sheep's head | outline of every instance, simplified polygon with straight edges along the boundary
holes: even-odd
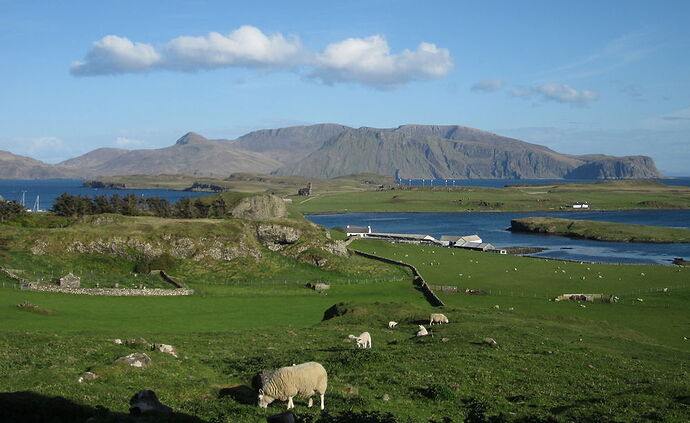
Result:
[[[261,408],[267,408],[269,404],[273,402],[276,399],[264,393],[263,389],[259,389],[258,402],[258,406]]]

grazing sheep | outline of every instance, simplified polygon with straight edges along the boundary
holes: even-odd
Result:
[[[349,338],[356,341],[358,346],[358,347],[366,349],[371,349],[372,345],[372,343],[371,336],[369,332],[363,332],[357,337],[353,335],[348,335]]]
[[[664,288],[663,289],[664,294],[665,293],[668,292],[668,288],[666,287]]]
[[[320,408],[324,410],[324,397],[327,387],[327,373],[323,366],[316,362],[307,362],[302,364],[285,367],[274,370],[265,371],[255,377],[253,382],[259,393],[258,398],[258,406],[262,408],[267,408],[269,404],[276,400],[287,401],[287,409],[294,408],[293,397],[302,396],[309,398],[308,407],[313,406],[313,401],[311,397],[316,393],[320,393]]]
[[[430,326],[436,323],[436,324],[449,323],[448,319],[444,314],[438,313],[433,313],[431,314],[430,315],[430,320],[429,324]]]
[[[398,324],[398,322],[393,321],[389,321],[388,324],[388,328],[391,329],[395,328]]]
[[[426,336],[429,334],[427,330],[424,326],[420,325],[419,324],[419,329],[417,333],[416,334],[417,337]]]

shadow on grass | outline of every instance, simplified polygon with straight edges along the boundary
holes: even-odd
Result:
[[[91,406],[76,403],[63,397],[51,397],[27,391],[7,392],[0,393],[0,422],[42,423],[70,423],[77,422],[102,423],[153,423],[162,422],[185,423],[207,423],[203,420],[183,413],[158,414],[144,415],[135,417],[125,413],[115,412],[101,406]]]
[[[257,405],[257,394],[250,386],[242,385],[233,387],[221,389],[218,394],[218,398],[224,398],[228,397],[241,404],[248,405]]]

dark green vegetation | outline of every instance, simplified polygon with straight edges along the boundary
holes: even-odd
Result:
[[[669,186],[655,181],[611,181],[607,182],[580,184],[556,184],[537,186],[514,186],[502,188],[464,187],[401,187],[395,190],[373,191],[350,193],[316,193],[316,197],[307,199],[297,197],[293,198],[292,208],[302,213],[310,214],[348,212],[457,212],[480,211],[539,211],[570,210],[573,203],[579,201],[588,201],[592,210],[669,209],[690,209],[690,187]]]
[[[573,238],[588,239],[602,241],[629,242],[676,243],[685,243],[690,242],[690,229],[664,227],[583,220],[578,220],[543,217],[530,217],[511,220],[511,231],[563,236]]]
[[[133,273],[136,266],[163,267],[176,279],[195,289],[195,295],[184,297],[95,297],[18,290],[9,278],[0,273],[0,365],[0,421],[70,422],[128,422],[128,399],[140,389],[152,389],[177,412],[173,417],[140,421],[256,423],[285,409],[285,403],[277,402],[264,411],[255,405],[255,394],[249,388],[251,377],[259,371],[312,360],[322,363],[330,373],[325,412],[307,408],[304,398],[295,401],[300,421],[313,423],[458,422],[687,421],[690,417],[689,360],[690,285],[686,268],[667,266],[602,265],[571,263],[443,248],[358,240],[350,247],[414,264],[430,284],[481,290],[485,295],[438,293],[448,306],[441,310],[430,307],[405,270],[361,257],[343,254],[336,242],[343,234],[328,233],[299,217],[260,219],[167,219],[109,214],[72,219],[37,214],[24,224],[0,225],[0,264],[30,279],[49,279],[70,271],[82,277],[82,285],[137,284],[157,276]],[[576,292],[616,294],[622,301],[610,304],[548,301],[559,294]],[[150,349],[145,345],[118,345],[109,340],[144,337],[150,343],[172,344],[179,351],[179,359]],[[432,337],[412,338],[419,324],[427,324],[430,312],[445,312],[451,324],[432,327]],[[114,361],[133,352],[146,352],[153,360],[152,367],[139,370]],[[359,351],[346,335],[370,331],[374,349]],[[320,293],[304,288],[304,282],[326,280],[332,288]],[[94,372],[98,378],[77,382],[84,371]],[[487,336],[497,340],[497,348],[481,344]],[[400,322],[395,330],[386,329],[389,319]]]

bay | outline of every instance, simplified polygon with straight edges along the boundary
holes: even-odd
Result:
[[[690,258],[690,244],[620,243],[572,239],[556,236],[510,232],[506,230],[510,225],[511,219],[533,216],[556,217],[682,228],[690,227],[690,210],[598,211],[568,212],[500,212],[446,213],[354,213],[319,215],[307,215],[308,219],[327,228],[342,227],[349,225],[365,226],[370,225],[374,232],[429,234],[437,238],[443,235],[461,235],[478,234],[482,240],[500,248],[515,246],[544,247],[548,250],[533,255],[539,257],[545,257],[577,261],[620,263],[668,264],[676,257]]]
[[[30,208],[34,205],[36,198],[40,196],[40,209],[45,210],[50,209],[56,197],[66,192],[72,195],[87,195],[93,198],[97,195],[105,195],[109,197],[115,194],[122,196],[133,194],[140,198],[149,198],[154,197],[163,198],[174,204],[182,198],[193,198],[210,194],[206,192],[191,192],[175,190],[155,189],[101,189],[82,187],[84,180],[80,179],[48,179],[46,180],[0,180],[0,195],[7,201],[17,200],[21,202],[24,191],[25,206]]]

